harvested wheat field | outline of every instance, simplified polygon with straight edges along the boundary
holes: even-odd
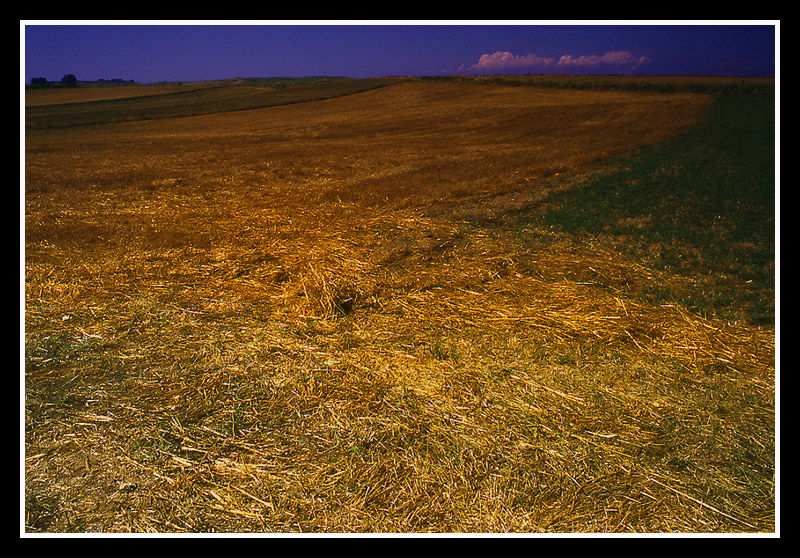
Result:
[[[772,533],[776,531],[775,440],[775,327],[739,317],[731,303],[703,313],[684,301],[711,280],[618,249],[658,215],[631,219],[628,236],[571,233],[536,220],[583,181],[615,162],[681,136],[700,122],[716,97],[684,88],[667,92],[522,86],[476,80],[396,79],[313,100],[269,106],[277,87],[249,83],[237,96],[258,107],[124,122],[110,116],[116,100],[58,105],[70,111],[68,127],[53,104],[25,131],[24,532],[177,533],[578,533]],[[669,300],[644,296],[655,285],[675,295]],[[207,89],[209,107],[225,88]]]

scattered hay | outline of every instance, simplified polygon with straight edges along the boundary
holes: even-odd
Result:
[[[327,227],[325,236],[259,246],[229,244],[222,250],[175,249],[133,253],[101,270],[90,266],[80,280],[59,274],[75,265],[29,267],[28,289],[26,523],[30,531],[365,531],[374,532],[719,531],[769,531],[774,526],[772,468],[773,346],[769,332],[705,320],[676,305],[652,306],[624,297],[607,285],[654,273],[595,251],[591,259],[560,251],[531,252],[458,224],[405,214],[388,230],[385,217],[369,219],[348,231]],[[605,282],[575,281],[589,266]]]
[[[330,151],[331,169],[297,163],[295,143],[267,170],[247,167],[263,153],[264,138],[244,145],[236,166],[197,164],[164,155],[162,177],[130,175],[132,186],[113,192],[76,181],[63,189],[35,187],[60,178],[42,162],[26,205],[25,440],[25,530],[31,532],[769,532],[775,531],[774,330],[703,319],[677,304],[651,304],[635,296],[636,286],[656,283],[691,290],[690,283],[569,237],[538,230],[541,243],[527,243],[469,215],[496,215],[538,201],[480,194],[456,210],[451,203],[365,203],[357,189],[343,187],[359,173],[395,174],[375,164],[384,151],[366,152],[357,169],[337,150]],[[450,159],[465,174],[483,166]],[[423,191],[427,174],[408,186]]]

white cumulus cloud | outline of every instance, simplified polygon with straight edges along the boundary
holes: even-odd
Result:
[[[556,67],[565,68],[596,68],[605,66],[608,67],[625,67],[629,71],[648,63],[650,60],[643,56],[638,57],[627,51],[611,51],[601,55],[583,55],[578,57],[574,57],[568,54],[561,56]]]
[[[464,70],[478,72],[498,72],[519,70],[536,71],[557,71],[561,72],[578,71],[595,71],[610,70],[618,72],[631,72],[650,62],[648,58],[641,56],[637,56],[627,51],[610,51],[600,55],[584,55],[576,56],[569,54],[564,54],[559,59],[533,54],[517,55],[507,51],[497,51],[493,53],[481,55],[477,63],[467,67],[462,66],[459,70]]]
[[[510,52],[504,51],[498,51],[492,54],[483,54],[475,65],[470,68],[477,70],[489,70],[513,68],[517,68],[536,67],[540,66],[544,67],[551,66],[555,61],[555,59],[546,57],[540,57],[534,54],[528,54],[523,56],[515,55]]]

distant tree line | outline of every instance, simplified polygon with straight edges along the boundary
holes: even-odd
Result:
[[[100,78],[94,82],[79,82],[77,78],[74,74],[66,74],[61,78],[60,82],[52,82],[43,77],[35,77],[31,79],[31,88],[43,88],[56,86],[65,87],[77,87],[81,83],[121,84],[129,84],[134,83],[134,80],[125,80],[118,78],[108,80]]]
[[[31,87],[36,88],[40,88],[49,87],[57,84],[57,82],[49,82],[46,78],[42,77],[35,77],[31,79]],[[73,74],[66,74],[61,78],[60,83],[62,86],[71,87],[76,87],[78,83],[77,77]]]

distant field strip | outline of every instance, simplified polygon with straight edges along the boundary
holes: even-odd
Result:
[[[117,87],[126,96],[104,93],[108,88],[88,88],[81,90],[66,90],[61,93],[71,101],[67,103],[62,101],[48,105],[39,104],[48,100],[56,101],[56,96],[52,90],[31,91],[26,94],[32,99],[26,108],[26,127],[30,129],[59,128],[99,124],[191,116],[221,112],[236,111],[331,98],[363,91],[396,82],[390,79],[351,80],[340,78],[327,81],[311,82],[281,81],[258,85],[223,85],[149,86],[145,87],[135,86]]]

